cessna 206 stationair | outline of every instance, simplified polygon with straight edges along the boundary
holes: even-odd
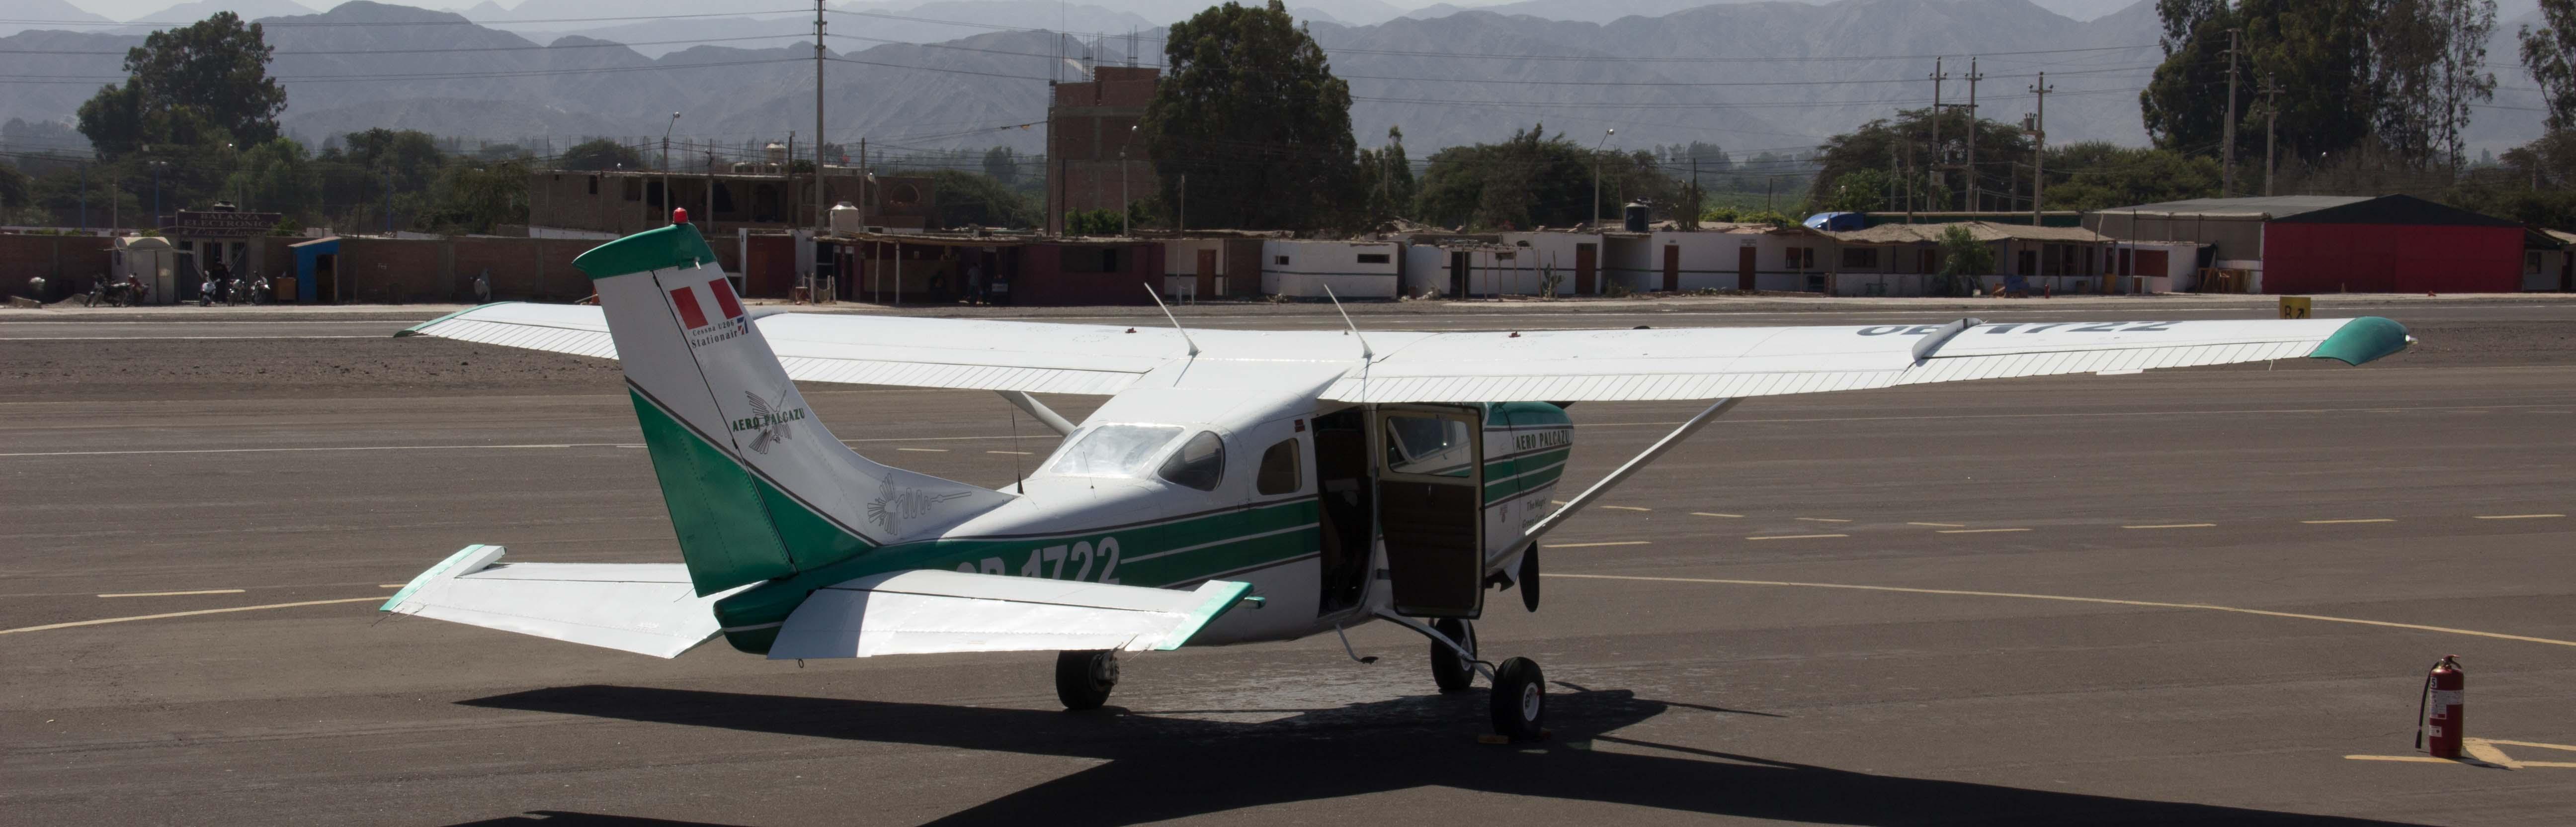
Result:
[[[1384,619],[1429,637],[1436,685],[1448,692],[1488,679],[1496,729],[1515,738],[1541,733],[1546,701],[1541,669],[1527,658],[1481,661],[1472,625],[1489,591],[1516,587],[1528,610],[1539,606],[1539,538],[1745,397],[2042,374],[2097,373],[2306,357],[2360,364],[2404,349],[2413,339],[2389,319],[2025,323],[1507,332],[1247,331],[745,312],[696,229],[683,223],[614,240],[576,259],[599,293],[599,308],[511,303],[478,306],[402,333],[619,359],[684,560],[677,564],[503,563],[501,546],[470,545],[410,581],[382,609],[671,658],[719,634],[736,649],[778,660],[973,651],[1058,650],[1057,691],[1067,708],[1099,707],[1119,677],[1114,652],[1293,639]],[[796,381],[994,390],[1065,436],[1059,449],[1007,491],[882,466],[852,451],[809,412]],[[1709,399],[1709,407],[1561,507],[1549,508],[1574,437],[1566,403]],[[1033,392],[1109,396],[1083,423],[1069,423],[1028,395]]]

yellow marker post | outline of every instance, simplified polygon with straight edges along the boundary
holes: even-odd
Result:
[[[2304,296],[2282,296],[2279,301],[2279,319],[2307,319],[2311,317],[2311,298]]]

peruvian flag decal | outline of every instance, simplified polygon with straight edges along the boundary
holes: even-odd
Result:
[[[700,288],[685,285],[669,290],[671,301],[693,346],[700,346],[735,337],[748,332],[748,319],[728,281],[720,278],[707,282],[703,289],[708,291],[721,317],[711,322],[697,293]],[[719,330],[707,330],[712,325],[721,326]]]

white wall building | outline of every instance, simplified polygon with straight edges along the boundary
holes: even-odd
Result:
[[[1302,298],[1325,299],[1327,285],[1333,295],[1343,298],[1396,299],[1401,288],[1403,252],[1401,243],[1385,241],[1296,240],[1264,240],[1260,290],[1266,294]]]

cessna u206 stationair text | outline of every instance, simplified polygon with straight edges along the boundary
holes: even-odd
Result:
[[[720,633],[735,649],[779,659],[970,651],[1058,650],[1058,694],[1069,708],[1100,706],[1118,678],[1115,652],[1299,638],[1379,619],[1428,636],[1437,686],[1457,691],[1481,674],[1492,682],[1495,727],[1517,738],[1540,732],[1546,698],[1539,666],[1524,658],[1479,661],[1472,625],[1489,590],[1516,587],[1529,610],[1539,606],[1539,537],[1743,398],[1994,377],[2142,369],[2308,357],[2360,364],[2407,347],[2407,331],[2388,319],[1980,324],[1478,332],[1180,330],[1002,321],[746,313],[694,227],[678,224],[609,242],[575,261],[595,281],[601,307],[497,303],[425,323],[404,333],[619,359],[681,550],[682,564],[503,564],[500,546],[469,546],[410,581],[383,609],[671,658]],[[809,412],[795,381],[995,390],[1065,436],[1060,447],[1010,490],[994,490],[880,465],[855,453]],[[1565,403],[1693,399],[1713,404],[1562,507],[1548,507],[1573,443]],[[1108,395],[1082,424],[1067,423],[1028,393]]]

